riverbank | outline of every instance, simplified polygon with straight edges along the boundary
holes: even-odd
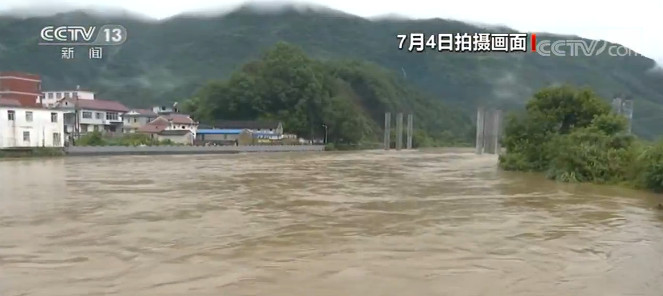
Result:
[[[219,154],[275,152],[305,152],[324,151],[325,147],[321,145],[263,145],[259,146],[77,146],[69,147],[65,150],[67,156],[111,155],[153,155],[176,154]]]
[[[290,145],[268,146],[263,146],[76,146],[64,148],[51,148],[35,147],[6,149],[0,150],[0,158],[19,158],[42,157],[86,156],[117,155],[163,155],[186,154],[221,154],[244,153],[292,152],[306,152],[325,151],[325,147],[321,145]]]
[[[5,158],[20,158],[43,157],[61,157],[66,155],[63,148],[57,148],[35,147],[29,147],[25,148],[21,147],[22,148],[12,148],[4,149],[0,150],[0,159]]]

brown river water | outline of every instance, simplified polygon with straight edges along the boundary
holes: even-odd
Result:
[[[663,295],[663,212],[654,208],[661,200],[657,195],[608,186],[558,184],[539,175],[498,171],[494,155],[477,156],[464,150],[433,150],[429,151],[381,151],[330,153],[291,153],[211,155],[84,157],[0,161],[0,296],[37,295],[267,295],[272,296],[347,295],[376,296],[389,295],[541,295],[560,296]]]

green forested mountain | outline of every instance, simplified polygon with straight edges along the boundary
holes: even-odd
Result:
[[[321,60],[355,60],[373,63],[388,69],[401,79],[448,106],[461,109],[466,118],[472,118],[476,105],[499,106],[507,109],[521,106],[539,88],[553,84],[567,83],[580,86],[588,86],[607,99],[618,93],[624,93],[636,98],[634,132],[650,138],[663,133],[657,121],[663,119],[663,77],[650,71],[655,65],[652,60],[642,57],[543,57],[533,53],[442,53],[434,52],[414,53],[398,50],[397,34],[420,32],[429,34],[510,31],[502,28],[483,28],[460,22],[439,19],[423,20],[370,20],[340,13],[286,9],[277,13],[260,13],[244,8],[224,15],[212,17],[180,16],[157,22],[117,16],[101,16],[75,12],[46,17],[24,18],[0,17],[0,69],[35,72],[43,75],[45,88],[70,88],[76,85],[96,90],[104,98],[119,100],[134,106],[143,106],[188,98],[210,80],[227,79],[249,61],[257,59],[268,48],[281,40],[302,48],[309,57]],[[85,56],[73,61],[61,61],[58,47],[37,46],[40,29],[46,25],[101,25],[111,23],[125,25],[129,34],[128,41],[120,46],[106,49],[104,59],[100,61],[90,60]],[[560,38],[539,34],[539,38]]]
[[[371,63],[354,61],[323,61],[311,59],[299,48],[290,44],[279,42],[263,54],[260,58],[247,63],[227,80],[209,83],[183,104],[182,109],[204,122],[211,122],[217,119],[248,119],[277,120],[284,122],[288,132],[309,138],[321,138],[328,132],[328,142],[348,147],[375,147],[379,146],[385,112],[413,114],[415,118],[413,143],[414,147],[445,145],[460,145],[469,144],[474,134],[469,117],[412,87],[390,71]]]

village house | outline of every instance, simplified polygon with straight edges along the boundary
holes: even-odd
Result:
[[[125,133],[135,133],[141,127],[146,125],[158,117],[157,113],[151,110],[147,109],[133,109],[123,115],[123,129]]]
[[[147,124],[137,129],[137,132],[151,135],[152,138],[161,141],[169,140],[179,144],[192,145],[196,135],[198,124],[189,115],[176,113],[165,115],[161,115]]]
[[[195,145],[240,145],[240,138],[246,139],[250,139],[252,133],[247,129],[198,129],[196,134]],[[241,144],[244,145],[248,141],[244,140]]]
[[[45,107],[54,108],[57,104],[57,103],[63,99],[72,98],[77,98],[80,100],[95,100],[95,93],[90,91],[76,90],[70,90],[68,91],[44,91],[39,101]]]
[[[160,106],[156,106],[152,108],[152,111],[158,115],[168,115],[173,113],[177,113],[177,110],[173,107]]]
[[[23,106],[20,101],[16,99],[6,98],[0,96],[0,148],[29,147],[64,147],[64,137],[63,110],[48,109],[38,106]]]
[[[0,97],[7,99],[17,100],[21,106],[28,107],[38,107],[40,106],[37,101],[41,94],[41,79],[39,75],[16,72],[0,72]]]
[[[218,120],[205,125],[201,125],[201,128],[212,129],[244,130],[244,129],[248,130],[252,133],[279,135],[283,135],[283,126],[282,122],[278,121],[234,121]]]
[[[63,114],[62,110],[46,109],[37,102],[41,95],[41,79],[39,75],[15,72],[0,72],[0,148],[25,147],[64,147],[64,135]]]
[[[283,124],[278,121],[215,121],[214,123],[205,125],[200,125],[196,135],[195,145],[244,145],[267,144],[282,140],[284,136],[283,131]]]
[[[123,123],[122,118],[123,114],[130,110],[121,103],[114,101],[94,99],[77,99],[77,96],[72,98],[63,98],[55,104],[55,108],[65,110],[65,126],[67,134],[75,134],[77,130],[79,135],[84,135],[89,132],[98,131],[104,133],[110,133],[121,132]]]

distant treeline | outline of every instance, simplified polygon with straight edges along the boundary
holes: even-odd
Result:
[[[286,131],[307,138],[323,139],[325,131],[323,124],[328,128],[328,142],[341,146],[380,143],[383,130],[384,112],[414,113],[414,127],[413,146],[468,145],[473,134],[471,120],[462,113],[443,105],[440,101],[413,88],[392,72],[370,63],[351,61],[319,61],[308,58],[300,48],[284,43],[279,43],[264,53],[260,59],[247,63],[228,80],[212,82],[205,86],[192,98],[183,103],[183,109],[202,121],[219,119],[236,120],[281,120]]]

